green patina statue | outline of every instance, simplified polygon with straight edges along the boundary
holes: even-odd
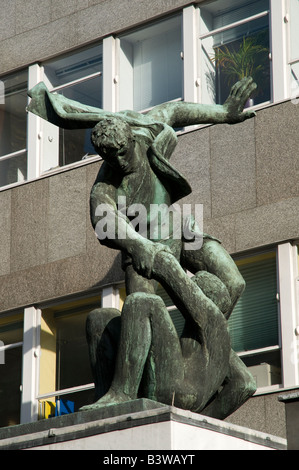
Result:
[[[127,296],[121,313],[115,309],[99,308],[90,313],[86,325],[92,370],[94,375],[96,393],[95,402],[81,409],[92,409],[144,397],[223,420],[243,404],[257,390],[253,378],[231,347],[227,321],[246,285],[234,262],[218,240],[201,232],[194,217],[176,217],[176,202],[191,192],[190,186],[181,174],[168,162],[178,141],[174,128],[206,123],[239,123],[255,115],[252,111],[243,111],[246,102],[256,87],[250,77],[234,84],[225,105],[206,105],[182,102],[174,102],[158,105],[145,115],[131,111],[113,113],[84,105],[49,92],[42,82],[29,92],[31,100],[28,110],[58,126],[68,129],[92,128],[92,144],[104,160],[90,194],[91,221],[101,243],[113,249],[121,250],[125,275]],[[160,297],[155,294],[158,282],[163,286],[186,320],[181,338],[177,334],[168,311]],[[132,224],[137,209],[144,216],[138,219],[143,231]],[[152,209],[156,204],[161,210],[158,214]]]

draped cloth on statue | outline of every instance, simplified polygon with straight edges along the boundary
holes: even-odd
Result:
[[[56,93],[50,93],[45,84],[42,81],[33,88],[27,93],[31,99],[26,111],[31,112],[51,123],[61,128],[68,129],[85,129],[92,128],[102,120],[111,117],[117,117],[123,120],[130,126],[135,138],[148,143],[147,157],[153,170],[161,180],[167,182],[167,187],[172,188],[171,193],[171,199],[173,203],[191,193],[191,188],[189,184],[185,179],[168,161],[177,143],[177,137],[172,127],[165,123],[151,120],[147,115],[142,114],[132,111],[109,112],[99,108],[88,106],[67,98]]]

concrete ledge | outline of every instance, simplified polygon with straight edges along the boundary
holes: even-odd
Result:
[[[286,425],[288,450],[299,450],[299,392],[297,391],[288,394],[284,394],[278,397],[279,401],[285,403]]]
[[[286,450],[287,444],[285,439],[262,433],[214,419],[145,399],[141,399],[114,406],[108,406],[99,410],[80,412],[27,424],[0,429],[0,450],[18,450],[23,449],[54,450],[58,449],[71,450],[105,450],[109,449],[118,450],[176,450],[180,449],[199,450],[220,450],[224,449],[237,450]]]

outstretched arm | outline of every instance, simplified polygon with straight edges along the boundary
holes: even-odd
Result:
[[[232,124],[242,122],[247,119],[252,117],[256,114],[251,111],[243,111],[246,102],[256,88],[256,85],[250,77],[237,82],[232,88],[229,96],[224,105],[208,105],[184,102],[172,102],[159,105],[153,108],[147,115],[152,118],[166,123],[174,128],[179,127],[185,127],[190,125],[203,124],[209,124],[228,123]]]

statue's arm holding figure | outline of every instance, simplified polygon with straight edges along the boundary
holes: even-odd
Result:
[[[200,104],[184,102],[170,102],[155,106],[147,115],[152,119],[156,119],[157,121],[164,122],[174,128],[186,127],[190,125],[203,124],[214,124],[227,123],[232,124],[242,122],[247,119],[251,118],[256,114],[252,111],[243,111],[246,103],[255,89],[256,85],[251,77],[238,81],[232,88],[229,96],[223,105]]]
[[[90,207],[91,221],[96,234],[101,244],[110,248],[122,251],[131,257],[133,266],[138,273],[142,273],[145,278],[151,278],[152,268],[157,252],[165,252],[170,253],[170,250],[166,246],[159,243],[155,243],[139,234],[131,224],[129,219],[117,207],[115,194],[116,188],[113,181],[109,180],[109,170],[107,170],[108,175],[106,179],[103,171],[100,176],[106,181],[99,181],[94,183],[90,196]]]

